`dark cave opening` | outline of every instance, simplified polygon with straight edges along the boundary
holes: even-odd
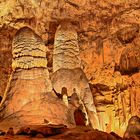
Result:
[[[83,112],[79,109],[76,109],[74,113],[74,117],[76,125],[79,126],[86,126],[85,123],[85,116]]]

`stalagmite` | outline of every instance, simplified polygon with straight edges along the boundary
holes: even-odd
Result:
[[[13,70],[18,69],[22,69],[39,68],[47,68],[46,50],[46,47],[40,37],[38,36],[28,28],[24,27],[18,31],[16,36],[13,41],[13,45],[12,49],[13,59],[12,66]]]
[[[88,82],[88,80],[83,71],[80,67],[79,50],[77,33],[74,27],[71,23],[67,21],[63,21],[58,27],[55,35],[55,39],[53,57],[53,69],[52,82],[53,87],[57,93],[61,93],[61,89],[66,86],[68,96],[71,96],[73,93],[73,89],[75,89],[79,99],[79,102],[83,109],[82,110],[86,116],[86,125],[90,125],[94,128],[100,129],[99,121],[98,118],[92,95],[90,89]]]
[[[68,105],[68,101],[67,88],[65,87],[63,87],[61,93],[63,102],[64,102],[67,107]]]
[[[54,124],[64,124],[68,126],[73,125],[74,121],[68,119],[68,115],[68,109],[63,102],[52,96],[51,92],[52,90],[51,82],[49,77],[49,73],[47,67],[46,51],[46,47],[40,37],[29,28],[25,27],[18,30],[13,40],[12,49],[13,59],[12,63],[12,67],[13,71],[9,80],[5,94],[0,107],[0,123],[6,130],[10,125],[16,128],[20,127],[24,125],[41,125],[45,123],[44,120],[46,120]]]
[[[74,28],[71,23],[67,22],[62,22],[64,23],[60,24],[56,32],[55,37],[54,47],[53,56],[53,72],[57,71],[58,69],[65,68],[71,69],[75,68],[79,68],[80,67],[79,54],[78,37],[76,31],[75,32]]]

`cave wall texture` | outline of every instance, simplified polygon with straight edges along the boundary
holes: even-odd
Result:
[[[75,31],[77,35],[74,34],[71,39],[73,40],[74,35],[77,40],[74,39],[74,44],[78,45],[78,50],[69,50],[73,54],[79,53],[80,64],[76,63],[84,72],[89,82],[95,105],[102,130],[109,132],[114,131],[119,134],[123,134],[127,127],[128,121],[131,117],[136,115],[140,117],[140,71],[139,73],[140,65],[140,0],[73,0],[1,0],[0,3],[0,95],[3,96],[10,75],[12,71],[12,41],[16,31],[25,26],[29,27],[41,37],[46,47],[46,56],[42,56],[48,58],[47,66],[51,77],[53,70],[53,54],[56,33],[58,26],[63,26],[67,22],[73,24],[66,27],[72,28],[71,31]],[[58,69],[62,64],[55,62],[56,69]],[[13,57],[17,57],[15,52],[13,52]],[[65,45],[69,48],[69,43]],[[68,68],[72,66],[69,63]],[[56,42],[60,40],[61,36]],[[63,46],[62,49],[64,51]]]

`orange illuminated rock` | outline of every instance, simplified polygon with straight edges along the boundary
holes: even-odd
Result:
[[[80,66],[79,52],[78,37],[76,30],[74,29],[75,27],[69,22],[63,21],[58,27],[56,31],[54,44],[53,57],[53,72],[54,72],[61,68],[69,68],[67,69],[79,68]]]
[[[121,43],[126,44],[127,43],[131,43],[138,34],[139,30],[139,26],[137,25],[133,25],[131,26],[125,27],[121,29],[117,32],[117,36]]]
[[[93,99],[88,82],[88,80],[82,69],[80,68],[80,64],[81,62],[79,58],[79,50],[77,34],[74,28],[70,22],[62,22],[58,27],[57,32],[56,30],[54,49],[53,56],[54,54],[53,61],[53,72],[51,80],[52,80],[52,84],[53,88],[56,92],[61,94],[61,90],[64,88],[68,89],[67,90],[67,96],[73,96],[71,95],[75,93],[77,94],[79,99],[79,103],[82,107],[82,110],[85,115],[86,125],[90,125],[94,128],[100,129],[100,126],[97,114],[95,105]],[[63,101],[67,104],[68,101]]]
[[[49,78],[49,73],[47,67],[47,62],[45,49],[46,49],[42,42],[40,37],[31,30],[30,28],[24,27],[17,32],[13,41],[13,61],[12,65],[13,67],[13,71],[10,77],[0,108],[0,125],[5,129],[11,126],[16,129],[26,124],[33,125],[31,124],[36,124],[36,125],[49,123],[54,124],[64,124],[70,126],[74,125],[74,120],[72,117],[71,113],[61,100],[57,100],[59,99],[51,94],[52,87],[51,89],[51,82]],[[46,121],[43,120],[48,120]]]
[[[128,125],[125,133],[124,134],[124,138],[128,138],[135,137],[133,138],[137,137],[137,139],[140,138],[140,118],[138,116],[134,116],[132,117],[131,117],[128,123]]]
[[[62,124],[58,125],[33,125],[25,126],[19,129],[17,133],[15,134],[18,135],[29,135],[33,137],[35,137],[39,134],[41,134],[45,137],[51,136],[53,135],[57,135],[65,132],[67,129],[65,125],[61,125]]]
[[[131,79],[132,81],[131,85],[129,89],[129,91],[131,95],[131,112],[132,116],[136,116],[140,117],[140,94],[139,96],[140,90],[140,73],[134,73],[136,74],[132,75]]]
[[[140,70],[140,46],[129,45],[125,47],[127,48],[125,49],[124,49],[121,55],[120,60],[120,71],[124,74],[130,73],[137,72]]]
[[[21,52],[23,49],[15,45],[14,44],[13,55],[15,62],[13,60],[13,68],[19,75],[19,69],[22,68],[27,69],[35,65],[40,69],[40,71],[34,69],[35,73],[43,73],[44,65],[48,64],[48,69],[51,75],[53,71],[53,49],[55,52],[57,60],[55,64],[56,70],[61,65],[72,68],[73,66],[78,66],[76,61],[77,53],[76,48],[78,48],[81,61],[81,67],[85,74],[88,82],[95,86],[92,88],[94,104],[95,104],[101,126],[103,130],[108,132],[112,131],[118,134],[123,135],[126,129],[128,121],[131,117],[136,115],[140,117],[140,104],[139,106],[140,98],[139,94],[140,92],[140,72],[138,72],[137,68],[139,64],[138,57],[139,52],[133,48],[140,46],[140,33],[139,29],[140,21],[140,1],[138,0],[85,0],[54,0],[56,1],[42,0],[1,0],[0,5],[0,82],[0,94],[2,97],[11,72],[12,53],[12,40],[16,31],[25,26],[29,27],[37,33],[43,40],[48,50],[47,54],[44,52],[44,47],[39,49],[33,45]],[[68,104],[69,97],[64,96],[65,105],[62,100],[55,97],[53,98],[52,95],[47,95],[49,101],[52,97],[54,102],[58,102],[57,106],[62,103],[64,106]],[[33,84],[37,81],[35,89],[39,88],[38,83],[43,85],[44,81],[40,82],[35,78]],[[67,65],[57,58],[61,58],[65,62],[67,57],[69,57],[69,65]],[[71,103],[76,105],[78,109],[79,106],[79,102],[76,98],[76,103],[73,98]],[[27,63],[27,57],[23,57],[25,52],[29,57],[30,63]],[[28,86],[32,87],[26,79],[27,84],[22,86],[23,89]],[[64,27],[62,21],[72,21],[69,25],[65,23]],[[119,72],[120,62],[120,58],[122,58],[121,67],[121,73]],[[70,33],[72,41],[66,40]],[[58,35],[56,32],[58,25],[62,32],[59,30]],[[48,63],[45,58],[41,56],[46,54],[47,55]],[[16,85],[21,89],[19,80]],[[48,105],[53,111],[54,105],[50,107],[50,103]],[[40,78],[45,77],[46,74],[42,74]],[[63,51],[66,47],[71,49]],[[43,89],[41,85],[41,90],[37,90],[37,93]],[[36,53],[40,58],[35,57]],[[59,38],[60,33],[63,37]],[[70,89],[67,88],[68,94]],[[58,41],[54,39],[58,37]],[[62,44],[62,48],[58,47]],[[26,74],[31,78],[30,74]],[[40,108],[44,108],[43,104]],[[42,66],[42,71],[39,67]],[[28,72],[25,71],[23,75]],[[46,123],[50,121],[45,120]],[[78,42],[78,46],[76,47],[77,42]],[[122,75],[123,72],[126,75]],[[17,82],[11,82],[15,84]],[[14,90],[18,90],[15,87]],[[32,110],[32,106],[29,108]],[[25,95],[27,98],[28,94]],[[26,92],[27,90],[22,91]]]

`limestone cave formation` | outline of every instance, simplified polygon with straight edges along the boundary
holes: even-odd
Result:
[[[17,140],[40,139],[45,138],[49,140],[55,140],[59,139],[64,140],[84,140],[139,140],[140,138],[140,0],[61,0],[1,0],[0,3],[0,140],[9,139]]]

